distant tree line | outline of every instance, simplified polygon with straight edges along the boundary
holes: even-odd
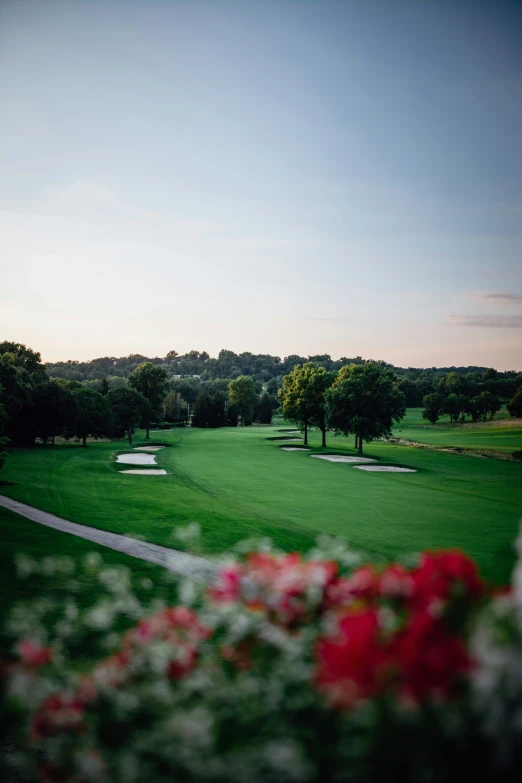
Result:
[[[153,419],[161,416],[164,399],[168,389],[168,377],[163,369],[147,362],[138,365],[124,386],[111,388],[106,380],[102,379],[97,390],[75,381],[48,378],[39,353],[21,344],[6,341],[0,344],[0,445],[32,445],[37,438],[54,444],[56,436],[75,437],[86,446],[87,437],[120,436],[127,432],[130,443],[134,427],[143,426],[147,431]],[[1,452],[0,461],[5,460],[5,453]]]
[[[492,417],[505,402],[511,416],[522,416],[522,373],[499,372],[491,368],[464,367],[460,368],[400,369],[384,362],[364,361],[361,357],[333,360],[330,355],[277,357],[222,350],[216,360],[194,350],[182,356],[171,350],[165,357],[151,359],[137,354],[119,359],[106,357],[83,363],[70,361],[44,365],[39,353],[21,344],[6,341],[0,344],[0,467],[5,459],[5,445],[31,445],[38,439],[54,444],[56,436],[75,437],[85,445],[88,437],[128,437],[131,443],[134,428],[144,427],[148,438],[151,427],[189,423],[200,428],[270,423],[275,410],[282,409],[285,417],[303,427],[306,441],[309,427],[318,427],[325,447],[327,431],[354,435],[357,448],[362,451],[362,443],[390,434],[393,422],[401,420],[405,407],[424,407],[424,417],[433,423],[446,412],[454,422],[469,415],[473,421]]]
[[[522,389],[522,373],[512,378],[505,378],[503,374],[489,367],[481,376],[470,373],[463,375],[453,371],[442,376],[439,380],[436,388],[425,395],[422,401],[424,408],[423,417],[432,423],[436,423],[442,414],[450,415],[450,422],[464,421],[468,415],[473,422],[490,419],[501,409],[503,403],[507,402],[508,413],[513,416],[521,416],[520,407],[517,401],[520,397],[520,389]]]
[[[282,358],[265,354],[239,353],[223,349],[215,359],[206,352],[192,351],[180,355],[173,349],[164,356],[151,358],[136,353],[125,357],[103,357],[86,362],[73,361],[49,363],[45,366],[49,377],[82,382],[97,391],[101,380],[106,379],[111,388],[123,384],[138,366],[146,362],[162,368],[170,379],[189,381],[180,396],[192,405],[198,393],[204,389],[197,384],[224,379],[235,379],[240,376],[251,376],[256,383],[268,384],[267,392],[274,397],[282,383],[282,378],[290,373],[296,365],[303,365],[310,362],[327,370],[337,372],[344,366],[365,364],[363,357],[333,359],[329,354],[307,356],[292,355]],[[407,407],[422,407],[424,396],[439,391],[439,380],[450,373],[463,377],[470,388],[487,384],[471,396],[488,391],[505,403],[511,400],[522,381],[522,371],[499,372],[485,367],[401,368],[379,360],[380,365],[393,371],[399,380],[399,388],[405,395]]]
[[[277,384],[271,384],[271,394],[249,376],[239,376],[235,379],[217,379],[204,382],[197,378],[178,379],[169,377],[163,366],[147,361],[140,362],[126,378],[115,376],[81,382],[76,379],[49,376],[39,353],[21,344],[6,341],[0,344],[0,467],[4,464],[7,454],[3,448],[9,444],[16,446],[32,446],[37,439],[54,445],[56,437],[76,438],[86,447],[88,437],[127,437],[130,444],[135,427],[144,427],[148,439],[152,424],[170,423],[187,424],[191,411],[193,425],[203,427],[236,426],[239,422],[244,426],[253,422],[270,423],[273,411],[279,404],[275,395]]]

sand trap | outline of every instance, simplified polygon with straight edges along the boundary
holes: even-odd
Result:
[[[141,451],[156,452],[166,447],[164,446],[142,446],[138,447],[134,447],[133,451]]]
[[[416,470],[402,467],[393,466],[371,465],[357,465],[353,467],[363,470],[378,472],[391,472],[400,473],[413,472],[417,472]]]
[[[288,433],[301,433],[301,430],[297,429],[280,429],[279,432]]]
[[[146,470],[138,469],[132,469],[128,470],[120,471],[120,473],[138,475],[166,475],[167,473],[164,469],[144,469]]]
[[[305,447],[287,447],[283,446],[282,448],[281,446],[281,450],[286,451],[309,451],[311,450]]]
[[[129,453],[125,454],[121,454],[117,456],[117,462],[125,464],[146,465],[156,465],[155,456],[148,454],[136,454]]]
[[[311,454],[312,457],[338,463],[366,463],[375,462],[376,460],[369,458],[359,457],[355,456],[341,455],[333,455]]]

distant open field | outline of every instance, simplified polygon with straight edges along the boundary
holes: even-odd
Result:
[[[422,408],[409,408],[405,417],[393,431],[394,436],[437,446],[452,446],[466,448],[500,451],[510,453],[516,450],[522,449],[522,419],[510,419],[505,411],[499,412],[492,421],[473,423],[468,421],[463,423],[450,423],[449,416],[445,415],[434,425],[422,418]]]
[[[281,452],[280,430],[282,423],[269,427],[229,428],[214,430],[180,429],[152,434],[153,441],[170,446],[157,454],[157,464],[167,470],[166,476],[136,476],[119,474],[127,466],[115,464],[116,454],[129,450],[123,441],[96,443],[84,448],[75,444],[12,450],[1,477],[14,485],[0,487],[0,492],[73,521],[124,534],[140,535],[148,541],[176,547],[172,534],[176,526],[198,521],[202,529],[202,552],[224,552],[237,541],[253,534],[270,536],[285,550],[305,550],[320,532],[344,536],[354,547],[381,561],[424,548],[460,547],[476,558],[485,576],[498,583],[507,580],[513,561],[512,545],[522,513],[522,465],[378,442],[366,447],[365,455],[383,462],[412,467],[418,472],[403,474],[366,473],[351,466],[311,458],[309,453]],[[65,541],[65,536],[4,512],[0,518],[4,543],[9,540],[9,552],[35,547],[38,552],[55,549],[57,540]],[[354,454],[351,440],[330,436],[328,452]],[[313,452],[320,453],[319,436],[312,432]],[[77,543],[82,550],[96,548],[87,542]],[[145,442],[141,430],[134,445]]]

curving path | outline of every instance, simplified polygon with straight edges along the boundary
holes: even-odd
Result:
[[[216,579],[219,567],[207,559],[188,554],[181,551],[138,540],[125,536],[72,522],[13,499],[6,496],[0,495],[0,505],[35,522],[94,542],[136,558],[162,566],[181,575],[205,584],[212,584]]]

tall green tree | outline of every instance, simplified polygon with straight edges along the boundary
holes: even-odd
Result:
[[[460,415],[462,411],[462,406],[461,397],[455,393],[451,393],[445,400],[442,409],[443,413],[449,414],[451,422],[457,422]]]
[[[108,378],[104,378],[100,381],[99,385],[99,389],[98,389],[101,394],[105,396],[107,395],[110,389],[109,383],[107,379]]]
[[[307,395],[310,413],[310,423],[314,426],[318,427],[321,432],[322,441],[321,446],[326,448],[326,432],[328,428],[327,414],[326,393],[332,386],[337,376],[337,372],[326,369],[311,362],[307,362],[303,367],[305,374],[305,381],[307,385]]]
[[[216,428],[226,426],[226,395],[222,392],[218,391],[212,394],[207,391],[202,391],[198,396],[194,405],[192,420],[192,427],[211,428]]]
[[[152,418],[163,418],[163,405],[168,389],[168,376],[164,369],[149,362],[143,362],[132,373],[129,378],[129,385],[138,391],[149,401],[150,405],[144,417],[144,425],[146,429],[146,438],[150,439],[150,423]]]
[[[71,433],[82,439],[82,443],[85,448],[86,444],[86,440],[89,435],[95,437],[107,436],[111,434],[113,423],[113,419],[107,398],[98,392],[82,387],[80,387],[72,392],[76,405],[74,420]]]
[[[229,403],[226,409],[226,418],[225,422],[226,426],[231,427],[238,427],[238,413],[236,405]]]
[[[284,418],[300,427],[303,427],[304,433],[304,444],[308,446],[308,428],[310,423],[311,409],[308,403],[308,399],[305,392],[306,388],[305,374],[303,370],[303,365],[295,365],[288,375],[283,376],[281,388],[278,391],[278,396],[281,402]]]
[[[359,453],[363,453],[363,441],[370,442],[380,437],[389,436],[394,422],[398,422],[404,415],[406,410],[404,394],[397,388],[397,379],[391,370],[387,369],[379,363],[366,362],[362,364],[351,364],[341,369],[331,389],[326,392],[329,425],[335,432],[347,435],[351,433],[356,436],[356,443]]]
[[[9,438],[7,438],[4,434],[7,423],[7,415],[5,411],[4,407],[0,402],[0,470],[3,466],[7,458],[7,452],[3,451],[3,447],[7,446],[9,442]],[[0,385],[0,399],[2,395],[3,389]]]
[[[304,428],[304,443],[308,445],[308,430],[310,426],[315,426],[320,429],[322,436],[322,447],[326,446],[327,417],[326,410],[326,392],[332,385],[336,377],[336,373],[312,362],[307,362],[302,365],[296,365],[291,372],[282,378],[282,386],[278,393],[280,399],[282,403],[283,413],[286,419]]]
[[[19,343],[5,341],[0,344],[0,384],[3,388],[0,398],[0,402],[3,406],[7,418],[6,425],[6,433],[14,445],[31,445],[34,441],[34,435],[31,412],[33,388],[47,379],[45,368],[42,364],[40,354]]]
[[[242,426],[245,426],[246,421],[251,420],[258,400],[258,395],[255,382],[250,376],[243,375],[231,381],[228,386],[230,403],[235,406],[241,421]]]
[[[522,417],[522,384],[515,393],[513,397],[507,405],[507,409],[509,413],[510,417]]]
[[[134,428],[140,424],[145,413],[149,407],[149,403],[142,394],[135,389],[130,387],[121,387],[110,390],[106,397],[116,425],[122,430],[127,431],[129,445],[132,445],[132,435]]]
[[[272,403],[270,397],[265,391],[260,397],[258,403],[256,407],[255,416],[257,421],[263,424],[270,424],[272,420]]]
[[[423,418],[429,421],[433,424],[436,423],[439,418],[442,408],[444,404],[444,400],[442,396],[435,392],[433,392],[424,396],[423,401],[424,409],[422,415]]]
[[[50,438],[53,448],[55,444],[55,437],[74,426],[74,422],[76,411],[76,404],[72,392],[55,382],[47,382],[36,385],[33,391],[31,414],[33,422],[33,429],[35,436],[45,441]]]

